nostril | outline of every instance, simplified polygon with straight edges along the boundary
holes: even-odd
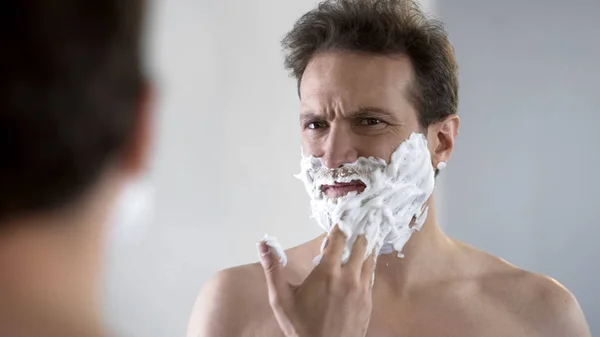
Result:
[[[338,168],[342,165],[340,161],[333,158],[331,156],[325,155],[322,159],[322,161],[326,168],[327,168],[330,170],[334,170]]]
[[[322,161],[326,168],[330,169],[331,170],[336,170],[341,168],[345,166],[343,165],[350,164],[356,162],[358,158],[355,156],[339,156],[335,157],[326,155],[322,157]]]

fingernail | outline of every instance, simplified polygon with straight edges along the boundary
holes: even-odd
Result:
[[[269,253],[270,251],[270,247],[263,241],[262,241],[258,243],[258,249],[261,255],[265,255]]]
[[[259,258],[260,261],[263,266],[267,265],[268,261],[266,259],[267,256],[270,252],[269,246],[267,245],[262,241],[258,242],[257,243],[257,247]]]

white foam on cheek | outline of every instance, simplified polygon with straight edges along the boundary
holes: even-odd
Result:
[[[342,176],[330,173],[337,170],[328,170],[319,158],[303,156],[301,163],[301,173],[295,176],[303,181],[310,197],[313,216],[322,228],[329,233],[336,223],[348,238],[343,257],[343,263],[349,258],[352,246],[358,235],[365,234],[368,243],[365,258],[373,251],[383,254],[391,253],[395,250],[401,258],[401,251],[413,232],[420,230],[427,216],[427,209],[424,205],[433,191],[435,182],[433,169],[425,135],[414,133],[393,152],[389,164],[378,158],[360,158],[354,163],[344,165],[341,169],[349,173]],[[361,194],[354,193],[334,200],[328,199],[321,190],[322,185],[328,185],[338,182],[346,182],[360,179],[367,186]],[[415,218],[415,226],[409,226]],[[319,256],[315,261],[320,261]]]
[[[280,264],[284,267],[287,265],[287,256],[283,248],[279,242],[276,237],[268,236],[270,235],[266,234],[265,235],[261,241],[266,243],[270,248],[273,251],[278,255]]]

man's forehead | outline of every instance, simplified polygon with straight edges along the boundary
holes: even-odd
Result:
[[[402,118],[403,114],[412,112],[414,108],[411,100],[397,90],[392,90],[391,93],[386,94],[376,90],[355,92],[345,90],[342,95],[332,89],[325,91],[317,91],[307,92],[300,100],[300,117],[302,120],[314,117],[333,117],[333,115],[340,115],[347,118],[360,117],[377,117],[387,119],[395,119]]]
[[[402,58],[359,54],[345,54],[335,53],[317,55],[309,64],[303,76],[300,88],[300,96],[302,111],[311,111],[317,113],[323,109],[333,109],[341,111],[357,111],[366,107],[382,110],[392,111],[397,109],[408,102],[408,87],[411,81],[410,63]]]
[[[302,77],[300,91],[326,91],[329,87],[343,85],[349,88],[357,88],[364,89],[376,87],[395,87],[401,89],[411,83],[412,75],[412,66],[409,57],[400,54],[387,56],[363,53],[339,52],[329,52],[316,54],[308,64]]]

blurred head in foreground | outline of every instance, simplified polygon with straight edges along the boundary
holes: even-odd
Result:
[[[145,4],[143,0],[6,0],[0,6],[0,38],[4,49],[0,57],[0,102],[0,336],[97,336],[102,334],[98,305],[103,253],[109,239],[108,230],[126,208],[119,201],[144,169],[149,145],[150,116],[148,111],[149,93],[141,59]]]

